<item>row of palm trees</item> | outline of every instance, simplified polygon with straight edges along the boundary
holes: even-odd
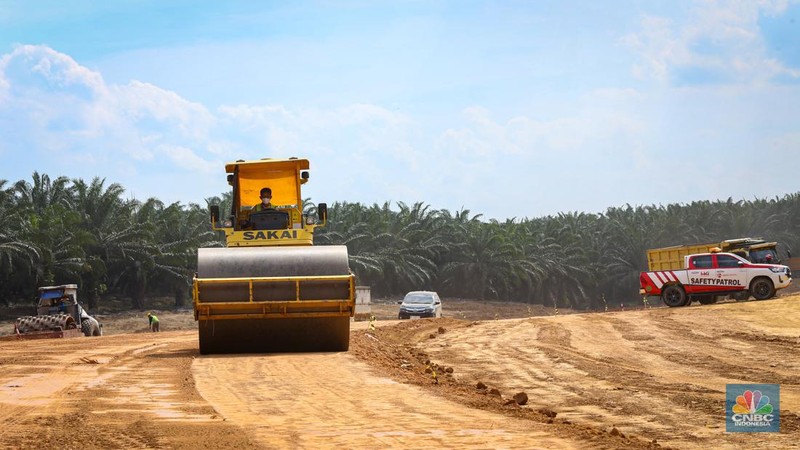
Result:
[[[775,199],[744,201],[700,201],[687,204],[611,207],[601,214],[572,212],[545,217],[486,221],[469,211],[436,210],[423,203],[372,204],[338,202],[328,207],[329,225],[317,231],[317,245],[339,244],[348,246],[351,267],[360,284],[371,286],[374,296],[391,296],[418,289],[435,289],[443,295],[499,301],[517,301],[561,307],[601,309],[610,304],[638,302],[638,273],[646,268],[647,248],[701,242],[714,242],[737,237],[763,237],[780,242],[784,250],[800,248],[800,192]],[[206,205],[165,204],[155,198],[143,202],[124,198],[124,187],[96,178],[89,183],[34,173],[31,181],[0,182],[0,303],[32,299],[36,286],[77,282],[90,309],[98,305],[107,294],[129,298],[133,308],[144,309],[152,296],[174,296],[176,306],[183,306],[188,298],[198,247],[223,245],[222,237],[210,230]],[[230,204],[230,195],[206,199],[208,204]],[[316,205],[306,200],[306,212],[313,213]]]
[[[673,245],[719,241],[741,237],[762,237],[778,241],[784,258],[788,249],[800,247],[800,192],[771,200],[737,201],[700,201],[685,205],[612,207],[601,214],[565,213],[547,217],[483,221],[480,216],[465,209],[454,214],[446,210],[434,210],[422,203],[410,205],[399,203],[397,212],[388,204],[367,206],[356,203],[337,203],[329,207],[330,225],[316,236],[321,244],[347,244],[353,268],[362,284],[370,285],[378,296],[393,295],[420,288],[435,289],[444,295],[502,301],[517,301],[563,307],[602,309],[609,305],[643,301],[638,295],[638,274],[647,268],[646,250],[650,248]]]
[[[79,283],[80,296],[90,309],[96,307],[105,293],[130,297],[133,308],[144,309],[149,294],[174,295],[178,306],[187,299],[189,278],[194,271],[197,247],[220,244],[209,228],[205,208],[192,204],[185,206],[178,203],[166,205],[154,198],[144,202],[123,198],[124,188],[117,184],[106,185],[105,180],[96,177],[89,184],[80,179],[55,178],[34,173],[31,182],[21,180],[11,185],[0,179],[0,301],[6,304],[34,298],[36,286],[70,283]]]

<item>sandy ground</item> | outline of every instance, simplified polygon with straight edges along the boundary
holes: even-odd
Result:
[[[431,448],[797,448],[800,434],[800,294],[766,301],[583,314],[554,314],[530,318],[539,311],[488,306],[451,303],[451,313],[442,319],[391,321],[397,305],[375,305],[376,322],[354,322],[349,353],[327,353],[199,356],[191,312],[159,312],[165,332],[149,333],[142,313],[102,317],[105,337],[0,342],[0,448]],[[729,383],[779,383],[782,433],[725,433],[725,385]]]

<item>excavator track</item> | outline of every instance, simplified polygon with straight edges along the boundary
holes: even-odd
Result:
[[[198,270],[195,282],[195,309],[198,320],[200,350],[201,354],[222,353],[302,352],[311,351],[347,351],[349,344],[350,318],[354,309],[353,300],[354,279],[349,270],[347,248],[343,246],[270,247],[202,248],[198,250]]]

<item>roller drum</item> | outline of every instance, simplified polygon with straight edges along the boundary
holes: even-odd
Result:
[[[347,275],[349,271],[347,246],[271,247],[198,248],[198,278],[284,277],[295,276],[314,276]]]
[[[202,248],[198,250],[197,301],[199,305],[210,304],[206,314],[198,318],[200,354],[323,351],[347,351],[349,346],[350,312],[352,305],[351,279],[346,246],[292,247],[273,247]],[[271,308],[270,302],[290,308],[291,312],[275,314]],[[241,317],[244,307],[251,314],[265,314],[261,318]],[[282,278],[308,277],[302,280]],[[265,280],[247,280],[259,278],[277,278]],[[337,279],[318,279],[321,277],[337,277]],[[205,284],[201,280],[215,280]]]
[[[199,303],[218,302],[248,302],[251,296],[249,285],[236,280],[263,277],[295,277],[299,276],[318,277],[349,274],[347,246],[324,246],[322,247],[252,247],[230,248],[202,248],[198,250],[198,278],[229,278],[234,280],[229,283],[203,285],[200,289]],[[319,300],[348,298],[349,293],[349,285],[340,281],[320,280],[303,281],[299,300]],[[254,282],[252,292],[254,301],[277,301],[294,300],[296,295],[296,283],[289,281]]]
[[[63,314],[55,315],[29,316],[20,317],[16,321],[16,326],[18,331],[23,334],[27,333],[43,331],[61,331],[71,329],[76,329],[77,325],[75,321],[71,316]]]

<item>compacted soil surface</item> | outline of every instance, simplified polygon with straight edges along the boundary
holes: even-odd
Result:
[[[221,355],[200,356],[191,312],[159,312],[163,332],[150,334],[143,314],[104,316],[104,337],[36,340],[0,339],[0,448],[60,449],[157,448],[193,449],[350,448],[800,448],[800,295],[785,295],[771,300],[577,314],[525,315],[507,319],[507,310],[486,307],[488,316],[477,318],[471,308],[444,318],[397,321],[380,314],[376,320],[353,323],[349,352]],[[733,383],[779,383],[781,433],[725,433],[725,385]]]

